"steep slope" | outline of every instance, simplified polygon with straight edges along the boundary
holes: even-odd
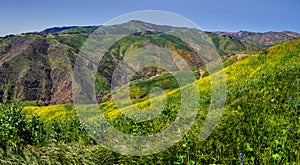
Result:
[[[300,68],[300,40],[292,40],[290,41],[286,41],[281,44],[275,45],[267,49],[266,54],[257,54],[254,56],[249,56],[223,69],[225,70],[229,97],[232,103],[236,105],[236,101],[245,101],[239,96],[250,97],[245,94],[246,91],[264,98],[265,105],[269,104],[274,102],[278,107],[288,99],[290,95],[300,95],[299,91],[295,90],[299,86],[300,78],[297,73]],[[203,97],[208,94],[210,80],[208,76],[198,80],[201,92]],[[114,111],[115,107],[113,101],[108,103],[105,103],[103,108],[113,116],[120,113]],[[150,81],[137,81],[140,90],[143,84],[147,86]],[[276,91],[270,90],[266,90],[266,84],[268,84],[268,89],[276,88]],[[175,88],[175,92],[170,92],[175,95],[180,91]],[[171,77],[167,77],[169,81],[177,81]],[[147,100],[143,99],[141,104],[147,104]],[[159,84],[150,85],[152,88]],[[260,100],[257,98],[250,98],[254,100]],[[286,81],[282,79],[286,76]],[[277,80],[276,77],[282,77]],[[282,86],[279,84],[286,84]],[[289,72],[291,74],[285,74]],[[161,84],[164,81],[160,81]],[[265,89],[261,91],[263,87]],[[247,103],[250,100],[246,100]]]
[[[256,50],[257,48],[255,45],[243,43],[240,40],[236,39],[226,36],[222,36],[211,32],[207,32],[208,36],[210,37],[219,53],[219,54],[223,56],[233,54],[237,52],[245,51],[250,50]]]
[[[200,98],[199,116],[190,132],[185,136],[189,141],[191,154],[189,159],[204,163],[213,162],[238,162],[238,154],[243,153],[245,162],[252,163],[261,163],[298,162],[300,154],[299,145],[299,110],[299,91],[300,87],[299,83],[300,79],[299,75],[300,67],[300,40],[295,40],[276,45],[268,49],[266,54],[259,54],[247,57],[233,65],[225,68],[227,82],[228,96],[224,111],[221,119],[209,138],[201,142],[198,141],[200,131],[207,116],[207,109],[210,102],[210,85],[209,76],[198,81],[200,89]],[[128,102],[128,106],[122,109],[118,109],[113,102],[103,103],[100,107],[111,121],[117,129],[129,134],[136,134],[140,135],[142,130],[149,134],[155,133],[165,128],[177,113],[175,109],[179,103],[180,90],[175,90],[168,93],[168,97],[171,101],[167,103],[160,116],[149,121],[141,123],[135,122],[123,114],[132,106],[142,108],[149,107],[149,101],[145,100],[134,105]],[[161,100],[161,96],[156,96],[152,101],[159,105],[159,103],[164,104]],[[167,153],[178,152],[180,146],[173,148]],[[297,99],[291,101],[290,96]],[[205,159],[198,154],[205,155]],[[163,152],[162,157],[167,156]],[[280,147],[285,144],[285,148]],[[165,117],[166,112],[169,116]],[[185,138],[182,143],[187,141]],[[129,123],[129,127],[128,125],[122,123]]]
[[[3,97],[8,97],[7,99],[11,99],[12,97],[16,97],[27,100],[35,100],[40,98],[46,101],[50,100],[51,81],[49,81],[50,77],[50,69],[46,59],[48,44],[46,41],[35,36],[13,36],[2,42],[1,43],[2,52],[5,51],[0,55],[1,67],[0,71],[1,79],[1,93],[3,93],[1,100],[5,99]]]
[[[180,39],[169,34],[157,32],[146,31],[141,33],[135,33],[127,36],[121,39],[112,45],[104,56],[99,63],[98,72],[96,76],[96,90],[98,94],[97,99],[101,102],[110,100],[111,98],[110,88],[112,81],[113,74],[116,73],[115,70],[118,65],[124,58],[126,55],[126,60],[133,62],[136,60],[141,61],[157,61],[163,62],[165,66],[172,66],[173,70],[168,71],[175,71],[190,68],[193,70],[195,70],[203,65],[203,61],[196,53],[196,52]],[[129,64],[124,66],[124,68],[117,73],[119,76],[123,75],[122,82],[127,82],[139,79],[149,79],[150,77],[168,74],[169,73],[160,67],[161,63],[156,63],[157,67],[148,67],[146,66]],[[155,47],[164,48],[177,57],[173,57],[169,54],[165,54],[160,52],[151,52],[151,55],[149,55],[150,51]],[[186,64],[174,66],[174,61],[180,61],[177,59],[181,59],[185,60]],[[131,72],[136,74],[132,77],[127,74]],[[94,63],[92,60],[88,63]],[[139,96],[132,96],[135,97],[141,97]],[[140,68],[144,68],[140,70]]]
[[[168,162],[176,160],[181,164],[188,164],[191,162],[198,162],[202,164],[216,163],[217,164],[239,164],[242,157],[244,163],[251,164],[296,164],[300,161],[299,138],[299,133],[300,129],[299,122],[300,77],[299,73],[300,69],[300,40],[292,40],[270,47],[264,53],[246,57],[236,63],[225,68],[227,82],[228,92],[227,102],[221,118],[216,127],[207,139],[203,141],[199,141],[199,134],[207,116],[207,109],[210,103],[210,78],[206,77],[198,81],[198,85],[200,89],[200,100],[199,115],[191,129],[182,140],[166,150],[156,154],[137,157],[131,157],[119,155],[102,147],[101,145],[89,145],[79,152],[81,157],[90,156],[91,163],[96,162],[104,156],[113,157],[106,162],[114,163],[117,158],[119,163],[144,164],[151,161]],[[149,107],[149,101],[145,100],[134,105],[129,102],[127,107],[118,111],[113,101],[100,104],[101,111],[96,107],[93,114],[93,118],[98,113],[104,112],[111,121],[112,125],[119,130],[127,134],[134,136],[150,136],[168,127],[178,114],[176,110],[180,104],[180,89],[175,89],[167,94],[170,100],[163,109],[161,114],[157,117],[145,122],[136,122],[120,113],[126,111],[129,106],[145,107]],[[58,114],[52,110],[47,110],[48,107],[27,107],[26,109],[40,115],[43,120],[58,120],[67,118],[69,114],[63,115],[63,114],[71,111],[61,104],[60,114],[54,119],[52,114]],[[65,146],[58,147],[57,152],[61,148],[63,154],[71,155],[62,160],[70,161],[70,157],[74,160],[78,160],[78,156],[71,150],[66,152]],[[75,145],[69,143],[70,147],[83,149],[78,141]],[[162,103],[161,96],[153,98],[155,102]],[[39,151],[46,155],[51,155],[46,148]],[[124,151],[132,149],[128,146],[123,146]],[[94,129],[99,135],[103,129]],[[150,147],[156,147],[158,143],[153,143]],[[112,137],[117,146],[118,141]],[[55,109],[56,107],[49,107]]]
[[[67,103],[72,101],[71,88],[71,80],[74,64],[81,47],[91,33],[95,30],[96,26],[79,27],[74,26],[72,27],[52,28],[44,30],[43,33],[31,33],[4,37],[0,39],[0,101],[20,99],[46,105],[53,104]],[[111,99],[109,91],[110,89],[111,77],[116,66],[126,54],[130,54],[136,50],[150,44],[169,49],[177,56],[185,60],[195,70],[199,68],[203,63],[191,48],[179,39],[173,36],[163,33],[178,28],[169,26],[156,25],[135,20],[121,24],[101,27],[95,32],[100,35],[108,34],[110,35],[131,34],[115,43],[105,55],[101,62],[101,67],[97,68],[99,73],[96,77],[96,86],[98,101],[107,101]],[[240,52],[251,50],[257,50],[261,45],[265,46],[285,40],[297,37],[299,35],[291,32],[273,33],[257,33],[243,32],[235,34],[222,32],[212,33],[207,32],[208,36],[210,37],[221,55],[231,55]],[[165,71],[154,68],[148,67],[135,75],[133,80],[144,78],[149,78],[155,76],[166,75]],[[131,93],[131,98],[144,98],[147,91],[142,92]],[[134,70],[134,66],[128,66],[127,69]],[[145,31],[142,33],[135,33],[138,31]]]
[[[72,32],[79,30],[77,28],[70,28],[68,33],[61,32],[54,34],[24,34],[2,38],[0,41],[0,72],[1,78],[0,101],[20,99],[46,105],[51,104],[58,104],[72,102],[71,89],[71,81],[73,73],[73,67],[77,56],[84,41],[88,38],[87,34],[81,32],[77,34]],[[178,56],[184,59],[195,69],[202,65],[202,61],[189,46],[173,36],[161,33],[160,31],[164,31],[172,29],[171,27],[154,25],[149,26],[137,21],[133,21],[120,25],[109,26],[99,30],[99,33],[108,34],[113,33],[120,29],[132,33],[135,29],[145,30],[145,33],[134,33],[120,40],[113,45],[106,54],[100,63],[98,70],[101,74],[97,75],[97,80],[96,87],[99,93],[98,97],[99,101],[110,99],[109,93],[112,74],[117,64],[121,61],[125,54],[129,54],[139,48],[143,47],[149,43],[160,47],[168,49]],[[148,77],[164,73],[152,68],[145,68],[135,79],[144,77]],[[135,69],[129,67],[127,69]]]
[[[52,103],[52,104],[69,102],[71,99],[71,94],[70,90],[71,86],[70,82],[72,70],[72,66],[71,61],[75,61],[75,50],[68,46],[58,42],[52,39],[48,39],[47,36],[36,35],[28,35],[12,36],[1,42],[0,70],[1,80],[1,89],[0,93],[2,94],[1,99],[2,101],[6,100],[17,99],[32,101],[41,101],[46,104]]]

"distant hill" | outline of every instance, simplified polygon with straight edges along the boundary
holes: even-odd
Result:
[[[293,32],[289,31],[277,32],[267,32],[263,33],[243,31],[235,32],[227,32],[218,31],[214,32],[206,32],[212,40],[216,46],[218,50],[221,55],[227,55],[233,53],[237,51],[254,50],[265,47],[280,43],[284,41],[289,40],[300,38],[300,34]],[[144,22],[137,20],[133,20],[126,23],[120,25],[106,26],[78,26],[60,27],[50,28],[43,31],[40,33],[51,34],[91,34],[96,28],[100,28],[96,31],[99,35],[106,34],[130,34],[141,31],[146,31],[165,32],[173,30],[179,27],[168,26],[164,25],[157,25],[150,23]]]
[[[196,55],[194,50],[177,38],[173,36],[163,33],[179,28],[170,26],[158,25],[134,20],[123,24],[107,26],[81,26],[57,27],[46,29],[39,33],[32,33],[16,35],[12,35],[5,37],[0,37],[0,101],[19,99],[29,101],[38,102],[42,104],[58,104],[67,103],[72,101],[72,85],[71,81],[75,60],[83,44],[92,32],[96,32],[99,35],[108,34],[112,35],[119,34],[131,34],[113,45],[103,58],[101,68],[98,68],[99,74],[97,77],[98,82],[96,86],[98,93],[98,101],[105,101],[111,99],[108,92],[113,71],[119,61],[122,60],[123,56],[136,49],[144,46],[146,40],[159,47],[169,48],[171,51],[176,52],[177,56],[185,59],[194,69],[198,69],[203,63],[201,59]],[[221,56],[229,55],[250,50],[255,50],[287,40],[298,38],[300,35],[293,32],[272,32],[264,33],[242,32],[235,33],[227,32],[206,32],[212,40]],[[136,79],[163,74],[162,70],[147,68],[135,77]],[[136,33],[143,30],[146,33]],[[126,69],[133,69],[129,67]]]
[[[48,28],[40,32],[40,33],[45,34],[53,34],[61,32],[66,30],[75,29],[84,29],[95,30],[93,29],[100,27],[98,26],[65,26],[63,27],[58,27]]]
[[[50,34],[90,34],[97,28],[99,28],[96,33],[99,35],[110,34],[114,35],[119,34],[130,34],[142,31],[149,31],[162,32],[166,32],[177,28],[173,27],[164,25],[157,25],[140,21],[138,20],[133,20],[126,23],[114,25],[106,26],[82,26],[84,27],[76,26],[64,27],[60,29],[56,32]],[[42,31],[43,32],[46,30]]]
[[[71,80],[73,73],[73,67],[77,56],[81,47],[91,32],[91,28],[73,27],[56,29],[56,33],[31,33],[4,37],[0,39],[0,101],[20,99],[30,101],[39,102],[42,104],[58,104],[67,103],[72,101],[72,96],[71,92],[72,88]],[[142,46],[143,47],[146,40],[150,40],[151,43],[160,47],[166,47],[172,45],[171,51],[177,52],[176,55],[186,59],[195,69],[203,64],[201,60],[188,46],[181,41],[170,35],[162,33],[174,28],[172,27],[141,23],[137,21],[132,21],[123,24],[103,27],[97,32],[101,34],[122,34],[119,30],[124,33],[134,33],[129,35],[116,43],[112,46],[103,59],[98,78],[99,82],[96,87],[100,89],[99,100],[111,98],[103,98],[108,92],[112,74],[116,65],[126,53],[134,50]],[[159,74],[162,71],[152,70],[148,68],[141,73],[141,77]],[[144,31],[147,33],[135,33],[138,31]],[[94,63],[94,61],[89,62]]]
[[[300,34],[299,34],[295,32],[288,31],[278,32],[269,32],[261,33],[253,32],[242,31],[238,32],[213,32],[213,33],[223,37],[229,37],[229,38],[238,40],[244,44],[246,44],[245,43],[254,45],[260,48],[273,45],[284,41],[289,40],[300,38]]]

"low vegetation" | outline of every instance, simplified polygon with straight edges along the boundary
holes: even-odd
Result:
[[[228,62],[225,69],[228,92],[227,100],[223,114],[217,126],[209,137],[203,141],[198,140],[201,127],[205,119],[210,101],[210,80],[209,76],[204,77],[197,81],[201,98],[200,102],[199,113],[193,126],[183,139],[170,148],[162,152],[148,156],[132,157],[119,154],[104,148],[98,144],[87,134],[76,115],[72,105],[59,105],[42,107],[32,106],[24,106],[20,104],[8,103],[0,105],[0,129],[0,164],[7,164],[94,164],[204,164],[213,163],[236,164],[298,164],[300,160],[300,128],[299,124],[300,120],[300,40],[292,40],[266,49],[260,53],[243,57],[239,61],[233,60]],[[167,81],[175,81],[170,78],[158,78],[150,81],[143,80],[131,85],[133,92],[149,92],[143,89],[143,82],[152,88],[159,85],[170,90],[167,94],[169,100],[163,110],[162,114],[155,119],[140,123],[134,121],[121,115],[112,101],[99,104],[100,108],[106,110],[98,113],[105,113],[115,127],[124,132],[132,135],[151,134],[163,129],[177,117],[177,108],[180,103],[180,90],[176,88],[176,84],[170,83],[171,87],[167,87],[160,83]],[[136,98],[136,106],[148,106],[148,97],[143,98]],[[153,97],[158,103],[161,96]]]

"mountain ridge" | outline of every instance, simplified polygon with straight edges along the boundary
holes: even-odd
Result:
[[[258,32],[244,31],[242,30],[237,32],[217,31],[204,31],[205,33],[210,35],[214,34],[220,37],[230,38],[231,40],[235,40],[240,43],[236,43],[238,47],[246,49],[250,48],[254,46],[260,48],[267,47],[288,40],[300,38],[300,34],[296,32],[286,30],[279,32],[270,31],[266,32]],[[91,34],[97,29],[98,34],[117,34],[116,32],[106,29],[108,28],[121,26],[130,27],[137,27],[135,28],[129,28],[128,27],[129,31],[124,31],[124,29],[117,28],[116,31],[122,34],[131,34],[141,30],[146,29],[149,31],[165,32],[179,28],[185,28],[183,27],[175,27],[167,25],[158,25],[151,23],[145,22],[138,20],[132,20],[125,23],[115,25],[105,26],[99,25],[101,26],[83,26],[57,27],[54,28],[59,29],[54,33],[46,33],[47,29],[42,31],[41,33],[48,34],[79,34],[77,33]],[[218,52],[223,55],[226,54],[226,50],[222,50]],[[51,31],[51,29],[47,31]]]
[[[231,32],[227,32],[217,31],[212,33],[216,34],[220,36],[227,37],[234,39],[236,39],[242,42],[247,42],[255,45],[261,48],[261,47],[270,46],[281,42],[287,40],[295,39],[300,38],[300,34],[296,33],[297,32],[288,31],[276,32],[272,31],[266,32],[251,32],[247,31]]]
[[[18,35],[13,35],[0,38],[0,101],[17,99],[41,102],[46,105],[49,104],[60,104],[67,103],[72,101],[71,84],[71,80],[74,64],[82,46],[92,32],[102,35],[109,34],[129,34],[126,38],[112,46],[111,52],[108,52],[104,60],[105,67],[100,68],[99,73],[105,71],[105,74],[98,77],[100,89],[101,96],[100,100],[105,101],[110,99],[106,92],[110,81],[109,77],[112,73],[111,70],[118,62],[116,59],[120,60],[125,53],[134,50],[147,42],[142,39],[137,38],[145,37],[158,46],[168,48],[168,43],[172,43],[172,51],[176,52],[176,55],[189,61],[196,70],[202,62],[195,58],[193,51],[186,45],[182,44],[180,40],[178,40],[171,36],[160,33],[153,33],[150,31],[159,32],[166,32],[177,28],[175,27],[152,24],[134,20],[122,24],[107,26],[103,26],[95,31],[95,26],[77,26],[57,28],[45,30],[40,33],[26,33]],[[237,33],[221,33],[205,32],[215,45],[218,51],[221,56],[233,55],[237,53],[260,49],[259,44],[264,44],[265,40],[274,44],[282,42],[289,39],[285,34],[292,34],[297,37],[298,33],[288,32],[283,33],[275,32],[266,34],[270,39],[263,39],[265,34],[263,33],[242,32],[241,35],[254,36],[254,40],[259,34],[262,40],[256,43],[250,42],[253,38],[241,37],[240,40],[233,38]],[[163,72],[149,68],[142,71],[141,75],[137,76],[139,78],[146,76],[154,76]],[[140,31],[149,31],[152,33],[136,33]],[[162,41],[158,43],[158,38]]]
[[[60,32],[65,30],[77,28],[81,28],[92,29],[101,27],[101,25],[99,26],[69,26],[53,27],[47,28],[39,32],[39,33],[46,34],[52,34]]]

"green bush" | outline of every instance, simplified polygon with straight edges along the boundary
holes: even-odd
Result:
[[[82,142],[81,143],[88,145],[88,144],[92,144],[96,143],[94,141],[87,133],[77,117],[71,117],[71,118],[63,122],[55,121],[50,121],[46,123],[45,124],[45,128],[47,131],[46,133],[47,137],[47,141],[54,139],[59,143]]]
[[[23,107],[22,105],[18,105],[14,103],[10,103],[6,104],[0,104],[0,147],[5,150],[7,147],[22,148],[27,145],[35,145],[39,144],[44,140],[45,136],[45,132],[43,128],[43,123],[40,122],[37,116],[33,115],[29,118],[24,117],[26,116],[21,112]]]

